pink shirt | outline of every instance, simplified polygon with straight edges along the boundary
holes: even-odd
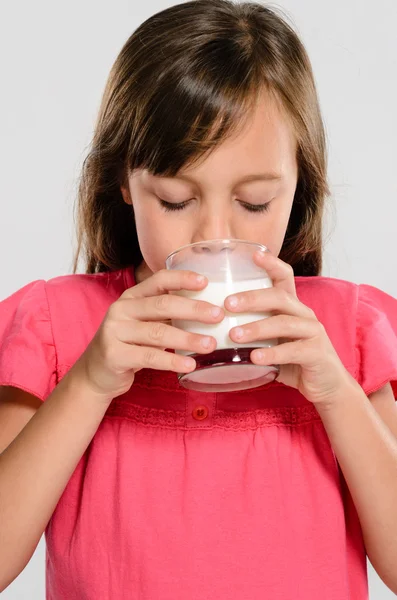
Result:
[[[363,600],[368,599],[365,549],[357,513],[321,420],[313,404],[294,389],[276,381],[253,390],[222,393],[190,392],[178,386],[176,373],[144,369],[138,372],[129,392],[114,400],[70,479],[46,529],[46,600],[233,600],[292,600]],[[109,307],[126,288],[134,285],[133,270],[129,268],[107,274],[69,275],[30,283],[0,303],[0,384],[17,386],[44,400],[88,345]],[[367,395],[391,380],[397,397],[397,300],[374,286],[321,277],[295,277],[298,299],[315,310],[347,370],[358,380]]]

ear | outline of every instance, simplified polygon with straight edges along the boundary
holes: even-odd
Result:
[[[121,194],[122,192],[123,199],[126,204],[128,204],[132,205],[132,201],[129,189],[128,188],[124,186],[120,186]]]

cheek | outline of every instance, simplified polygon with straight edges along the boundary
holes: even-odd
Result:
[[[275,212],[271,215],[267,215],[263,219],[259,218],[252,219],[246,222],[240,220],[240,223],[238,227],[239,233],[238,237],[250,240],[256,240],[268,247],[272,253],[278,255],[284,239],[289,216],[280,212]]]
[[[156,211],[147,212],[139,210],[135,212],[135,220],[139,244],[144,260],[150,269],[155,272],[161,269],[165,268],[165,260],[168,255],[177,248],[190,242],[186,238],[186,233],[179,225],[178,227],[173,224],[171,219],[167,219]]]

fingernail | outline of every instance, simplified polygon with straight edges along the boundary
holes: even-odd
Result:
[[[201,340],[201,345],[206,348],[209,348],[211,344],[212,341],[210,337],[206,337]]]
[[[264,256],[267,254],[269,254],[269,251],[261,250],[259,250],[256,252],[258,256],[262,258]]]
[[[214,307],[211,309],[211,313],[213,317],[217,317],[221,314],[222,310],[220,307]]]
[[[228,298],[228,302],[229,306],[233,307],[233,308],[237,306],[238,304],[238,298],[235,296],[231,296]]]
[[[233,330],[234,337],[239,338],[243,337],[244,331],[241,327],[238,327]]]
[[[190,358],[185,358],[184,361],[185,366],[188,368],[193,368],[195,366],[195,362],[194,359]]]

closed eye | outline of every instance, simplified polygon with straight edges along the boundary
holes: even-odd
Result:
[[[162,207],[166,212],[182,210],[189,204],[190,200],[179,203],[170,203],[158,197],[159,202]],[[271,203],[271,201],[264,204],[256,205],[246,203],[239,201],[242,206],[249,212],[263,212],[268,211]]]

